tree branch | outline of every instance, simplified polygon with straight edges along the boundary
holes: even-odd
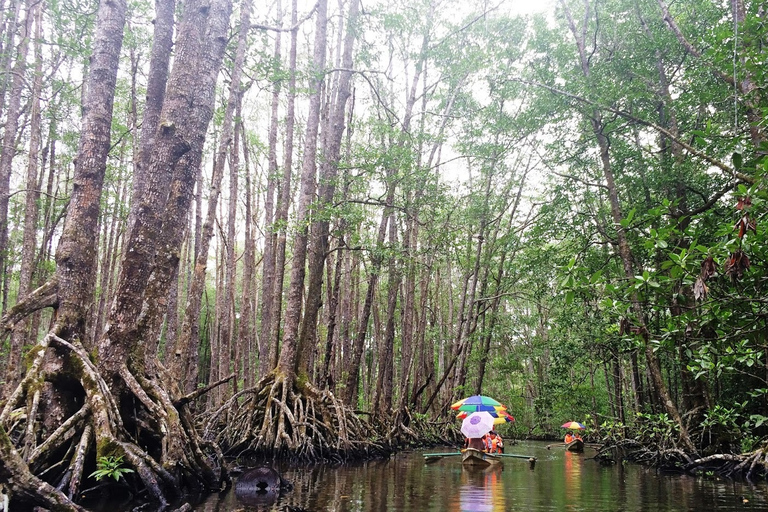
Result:
[[[653,129],[669,138],[693,155],[722,170],[739,181],[747,183],[751,185],[755,183],[755,178],[738,171],[720,160],[710,156],[692,146],[666,129],[652,122],[640,118],[620,109],[600,104],[596,102],[566,91],[538,82],[521,79],[513,78],[510,80],[525,84],[543,88],[549,91],[595,108],[601,110],[613,113],[623,118]]]

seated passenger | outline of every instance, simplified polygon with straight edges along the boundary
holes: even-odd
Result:
[[[501,437],[494,430],[489,433],[488,451],[491,453],[503,453],[503,441]]]
[[[480,451],[484,451],[485,449],[485,443],[483,439],[481,438],[470,438],[469,437],[468,448],[472,448]]]

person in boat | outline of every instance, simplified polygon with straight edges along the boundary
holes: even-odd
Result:
[[[481,451],[485,451],[486,445],[485,447],[485,442],[483,438],[468,438],[467,448],[472,448]]]
[[[569,444],[575,440],[574,434],[570,432],[569,432],[565,435],[564,442],[565,444]]]
[[[486,438],[486,448],[489,453],[503,453],[503,441],[500,435],[499,435],[494,431],[490,431]]]

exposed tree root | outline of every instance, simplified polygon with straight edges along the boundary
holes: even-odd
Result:
[[[227,455],[245,454],[268,457],[280,455],[299,461],[318,461],[322,460],[343,461],[350,457],[369,457],[388,454],[391,450],[372,426],[356,415],[329,391],[319,389],[307,382],[288,377],[273,370],[252,388],[240,392],[205,418],[204,436],[220,444]]]
[[[604,446],[594,458],[602,461],[622,458],[633,462],[666,470],[685,472],[692,474],[711,473],[730,478],[744,478],[748,480],[768,477],[768,444],[752,452],[743,454],[731,454],[725,453],[715,454],[703,457],[693,456],[679,449],[660,449],[647,446],[635,440],[621,440],[621,441]]]
[[[384,439],[387,445],[395,449],[440,445],[459,445],[463,441],[463,437],[456,425],[455,421],[438,421],[428,420],[424,415],[413,415],[409,409],[402,407],[395,412],[391,418],[380,418],[374,421],[384,434]]]
[[[187,412],[182,408],[177,408],[157,377],[146,372],[133,372],[126,367],[120,368],[117,388],[109,386],[82,346],[49,333],[32,352],[34,358],[26,375],[0,411],[0,441],[13,464],[5,463],[0,470],[8,475],[13,498],[29,501],[29,488],[42,496],[44,507],[80,510],[72,501],[79,495],[81,485],[96,466],[98,457],[122,457],[124,464],[135,472],[126,476],[125,483],[137,494],[148,492],[151,500],[162,507],[185,490],[219,490],[228,475],[223,469],[224,456],[217,446],[200,439]],[[65,381],[73,402],[81,404],[78,409],[70,413],[57,429],[46,429],[42,420],[51,404],[41,404],[40,391],[47,383],[65,377],[45,374],[42,363],[51,349],[49,343],[65,349],[70,360]]]
[[[768,476],[768,447],[764,446],[750,453],[737,455],[731,454],[716,454],[692,460],[686,465],[684,469],[689,472],[694,473],[709,472],[710,471],[722,476],[729,477],[743,478],[750,480],[756,477],[764,478]]]

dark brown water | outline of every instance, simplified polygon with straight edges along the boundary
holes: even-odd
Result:
[[[282,468],[283,476],[295,484],[294,490],[281,496],[265,496],[257,502],[239,500],[234,491],[209,497],[195,507],[197,512],[264,511],[303,510],[316,512],[327,511],[489,511],[571,511],[600,512],[630,511],[725,511],[768,510],[768,486],[764,482],[756,485],[720,479],[658,474],[655,470],[631,464],[604,467],[589,459],[595,452],[587,448],[584,454],[567,453],[561,448],[546,449],[547,443],[522,442],[507,448],[507,453],[533,455],[538,459],[533,470],[524,459],[506,458],[501,467],[483,471],[463,468],[459,457],[445,458],[436,463],[426,464],[420,452],[401,453],[386,461],[376,461],[334,468],[324,466],[296,469]],[[432,449],[430,453],[443,451]]]

